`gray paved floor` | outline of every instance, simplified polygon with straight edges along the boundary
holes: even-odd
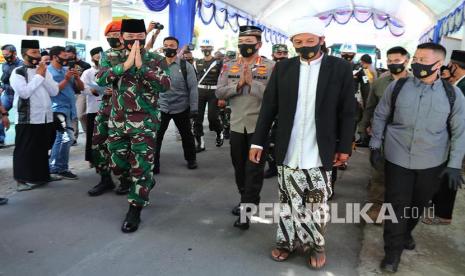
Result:
[[[213,136],[209,136],[207,142],[208,150],[198,155],[200,169],[192,171],[187,170],[182,155],[180,142],[176,142],[173,133],[169,132],[162,153],[162,174],[157,178],[158,184],[151,194],[152,205],[143,211],[143,222],[139,231],[129,235],[121,233],[119,228],[127,208],[125,198],[109,193],[97,198],[89,198],[85,192],[98,181],[96,174],[82,161],[82,145],[73,148],[73,160],[71,164],[80,180],[55,182],[36,190],[19,193],[13,192],[11,177],[11,148],[0,150],[0,194],[9,194],[10,200],[8,205],[0,207],[0,275],[214,275],[357,275],[358,257],[361,246],[362,228],[356,224],[334,224],[329,226],[328,241],[328,264],[324,271],[316,273],[306,267],[304,255],[293,256],[287,263],[276,263],[269,258],[269,253],[274,244],[275,224],[254,224],[249,231],[244,232],[232,227],[234,218],[229,211],[238,201],[229,154],[229,145],[219,148],[214,147]],[[336,190],[336,202],[360,202],[364,196],[367,178],[366,169],[360,165],[363,153],[356,153],[350,168],[341,175]],[[276,179],[265,181],[263,192],[263,202],[275,202],[277,198]]]

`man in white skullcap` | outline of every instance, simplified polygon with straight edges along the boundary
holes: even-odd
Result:
[[[275,151],[278,170],[280,217],[277,233],[277,247],[270,253],[275,261],[284,261],[300,246],[310,251],[310,257],[307,261],[312,268],[320,270],[326,263],[325,246],[325,231],[327,219],[329,219],[327,201],[332,194],[331,179],[331,169],[348,160],[351,149],[353,133],[355,105],[353,91],[352,68],[348,62],[339,58],[326,55],[320,50],[325,41],[324,32],[325,26],[319,18],[308,17],[295,20],[289,27],[289,36],[299,56],[277,63],[266,88],[249,156],[250,160],[256,163],[262,158],[262,149],[266,142],[273,120],[278,117]]]

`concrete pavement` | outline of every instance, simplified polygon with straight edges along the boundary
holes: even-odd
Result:
[[[378,256],[381,249],[378,240],[366,242],[367,238],[380,237],[380,232],[371,231],[367,234],[361,224],[329,224],[327,246],[328,262],[324,270],[316,272],[306,266],[306,255],[297,254],[284,263],[275,263],[269,256],[274,245],[276,225],[263,223],[253,224],[247,232],[231,227],[236,217],[230,214],[231,209],[239,200],[235,186],[228,142],[221,148],[215,148],[213,134],[207,135],[207,151],[198,155],[199,170],[187,170],[183,157],[181,144],[175,140],[174,131],[167,132],[162,151],[161,173],[157,178],[157,184],[151,194],[152,204],[143,211],[141,228],[134,234],[124,234],[119,230],[127,208],[126,199],[113,193],[94,198],[87,196],[86,192],[98,182],[98,177],[83,160],[83,140],[77,147],[73,147],[71,165],[80,180],[54,182],[33,191],[15,193],[11,174],[11,162],[12,148],[0,149],[0,195],[8,195],[10,203],[0,207],[0,275],[168,275],[360,275],[377,274]],[[336,188],[335,202],[339,203],[340,214],[344,212],[343,203],[359,203],[364,201],[369,174],[366,151],[355,152],[347,171],[340,173]],[[277,202],[277,179],[265,180],[261,202]],[[453,248],[457,258],[463,258],[463,248]],[[463,241],[463,232],[456,231],[456,241]],[[366,258],[364,253],[360,254],[362,249],[376,257]]]

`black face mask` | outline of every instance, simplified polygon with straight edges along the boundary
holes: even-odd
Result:
[[[68,65],[68,59],[64,59],[57,56],[58,62],[61,66],[65,66]]]
[[[356,54],[341,54],[341,57],[346,60],[350,62],[354,59],[355,55]]]
[[[457,67],[454,68],[453,65],[450,65],[448,68],[450,72],[450,73],[452,77],[455,73],[457,69]]]
[[[186,61],[192,64],[193,64],[193,59],[185,59]]]
[[[302,58],[307,60],[312,58],[317,55],[321,48],[321,46],[322,45],[318,44],[314,46],[305,46],[297,48],[295,48],[296,52],[300,54],[301,58]]]
[[[177,53],[177,49],[169,48],[164,48],[163,51],[166,57],[170,58],[175,57]]]
[[[202,52],[204,55],[205,56],[210,56],[211,54],[211,50],[202,50]]]
[[[388,67],[389,71],[393,74],[399,74],[405,70],[405,66],[402,62],[402,64],[389,64]]]
[[[238,47],[242,56],[247,58],[253,55],[258,51],[255,47],[258,44],[239,44]]]
[[[436,70],[432,70],[432,69],[437,63],[436,61],[435,63],[428,65],[418,63],[414,63],[411,65],[413,73],[414,76],[421,79],[426,78],[432,75],[437,72],[437,68]]]
[[[13,60],[13,55],[9,55],[11,56],[4,56],[5,59],[7,63],[11,63]]]
[[[109,43],[110,47],[115,49],[120,47],[122,45],[121,42],[119,38],[107,38],[107,42]]]
[[[277,62],[287,59],[286,57],[282,57],[278,58],[275,57],[274,56],[273,61]]]
[[[129,46],[131,46],[132,49],[132,46],[135,42],[137,39],[132,39],[134,40],[124,40],[124,44],[126,48],[126,49],[131,50]],[[139,39],[139,46],[141,50],[144,47],[145,43],[145,39]]]
[[[31,65],[35,66],[34,67],[38,65],[41,60],[41,57],[37,58],[38,57],[33,57],[26,54],[25,57],[27,57],[28,62],[32,64]]]

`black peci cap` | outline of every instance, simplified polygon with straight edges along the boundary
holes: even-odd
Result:
[[[40,49],[39,42],[38,40],[22,40],[21,45],[21,49]]]
[[[92,56],[101,52],[103,52],[103,51],[102,47],[97,47],[90,50],[90,55]]]
[[[127,32],[128,33],[146,33],[146,29],[145,24],[143,19],[124,19],[122,20],[121,33]]]
[[[453,50],[451,56],[451,61],[453,61],[465,63],[465,51],[459,50]]]
[[[240,26],[239,35],[240,36],[257,36],[261,37],[262,33],[262,29],[259,28],[259,27],[248,25],[244,26]]]

